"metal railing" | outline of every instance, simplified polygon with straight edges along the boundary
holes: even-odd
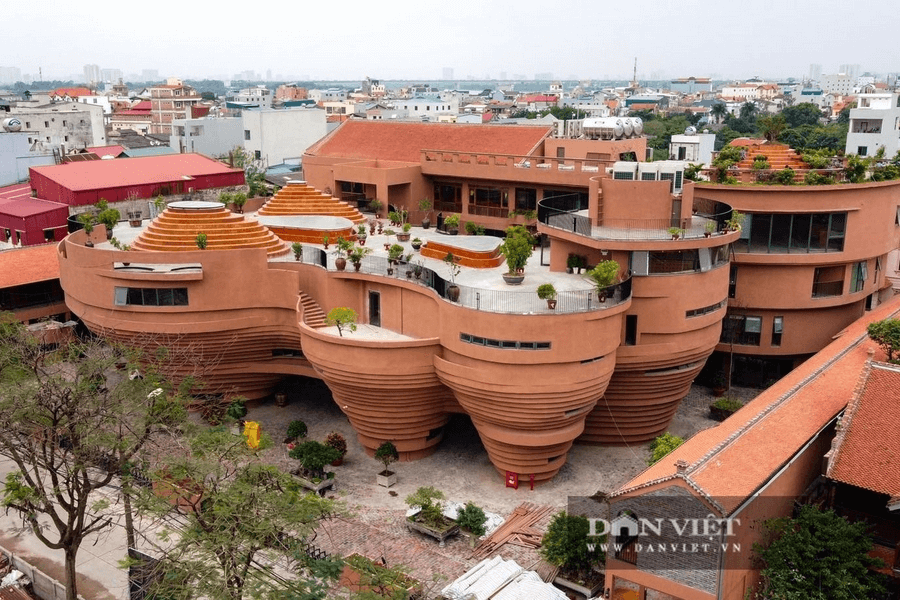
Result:
[[[485,312],[508,314],[555,314],[578,313],[611,308],[629,300],[631,296],[631,278],[605,289],[605,299],[601,302],[596,289],[563,291],[557,293],[557,304],[555,309],[550,309],[546,300],[540,299],[535,291],[512,291],[475,287],[462,284],[455,284],[459,289],[459,298],[455,303],[463,307]],[[367,256],[361,261],[359,271],[348,261],[345,272],[350,273],[357,272],[405,280],[433,290],[442,298],[449,300],[448,289],[451,285],[450,280],[431,269],[415,262],[400,261],[394,265],[384,256]],[[330,271],[336,271],[334,254],[318,248],[304,248],[304,262],[324,266]]]
[[[674,227],[679,229],[678,234],[679,238],[694,239],[725,230],[725,223],[732,213],[731,207],[722,203],[717,203],[715,213],[695,212],[692,217],[675,224],[669,219],[615,219],[605,218],[597,225],[593,225],[591,219],[586,215],[577,213],[588,210],[587,203],[573,196],[562,196],[542,200],[538,205],[538,220],[545,225],[591,238],[613,240],[653,240],[672,239],[673,235],[670,229]]]

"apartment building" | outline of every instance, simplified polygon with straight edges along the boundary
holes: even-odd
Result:
[[[186,119],[196,116],[191,112],[192,107],[198,105],[202,100],[201,96],[191,87],[184,84],[180,79],[170,77],[164,85],[150,86],[151,117],[150,134],[172,135],[172,121],[176,119]]]
[[[900,93],[894,92],[859,94],[856,107],[850,110],[850,125],[846,142],[845,153],[858,155],[863,157],[876,155],[882,148],[885,159],[891,159],[900,149]]]

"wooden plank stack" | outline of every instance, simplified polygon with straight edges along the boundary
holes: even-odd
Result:
[[[478,559],[484,559],[498,550],[507,543],[533,549],[539,547],[543,533],[534,527],[539,522],[554,513],[554,508],[549,506],[540,506],[525,502],[517,507],[509,517],[487,538],[480,543],[474,551],[472,557]]]

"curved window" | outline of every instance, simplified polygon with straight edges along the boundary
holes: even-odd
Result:
[[[676,274],[696,272],[705,272],[728,263],[730,258],[729,245],[724,245],[719,247],[709,248],[691,249],[675,251],[635,251],[632,255],[632,269],[635,275],[657,275]]]
[[[117,306],[131,305],[142,306],[188,306],[188,295],[187,288],[130,288],[116,287],[114,302]]]
[[[838,252],[843,250],[846,225],[846,212],[835,213],[771,214],[762,213],[750,214],[744,224],[741,233],[741,238],[734,246],[736,252],[757,253],[803,253]]]

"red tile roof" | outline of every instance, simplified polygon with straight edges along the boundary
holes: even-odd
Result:
[[[93,93],[90,89],[83,87],[62,87],[54,90],[49,94],[52,96],[63,96],[76,97],[93,95]]]
[[[241,172],[241,169],[233,169],[222,163],[199,154],[175,154],[171,155],[132,158],[117,160],[103,160],[73,163],[58,165],[30,167],[33,171],[51,179],[66,188],[75,191],[132,186],[234,172]]]
[[[57,243],[48,244],[0,251],[0,288],[5,288],[32,283],[56,279],[59,277],[59,262],[57,254]]]
[[[554,103],[558,101],[558,97],[554,95],[530,95],[522,97],[517,101],[521,102],[525,102],[529,103],[534,102]]]
[[[344,123],[334,131],[308,149],[306,153],[315,156],[339,157],[366,160],[374,159],[415,163],[420,163],[420,151],[424,149],[472,152],[490,154],[512,154],[525,155],[533,153],[552,131],[550,126],[533,126],[395,122],[350,120]]]
[[[833,454],[829,464],[827,474],[830,478],[847,484],[885,494],[892,497],[900,495],[900,418],[900,366],[873,362],[860,389],[848,407],[833,445]]]
[[[613,493],[613,497],[680,478],[696,491],[720,506],[723,514],[728,514],[763,485],[847,405],[853,395],[860,374],[872,352],[881,360],[885,355],[865,332],[868,323],[893,316],[900,312],[900,296],[882,305],[848,327],[832,343],[757,397],[720,425],[700,432]],[[688,465],[684,473],[677,473],[675,461],[685,461]]]
[[[111,145],[107,146],[88,147],[87,150],[90,152],[95,154],[101,158],[106,155],[117,157],[125,151],[124,147],[120,145]]]

